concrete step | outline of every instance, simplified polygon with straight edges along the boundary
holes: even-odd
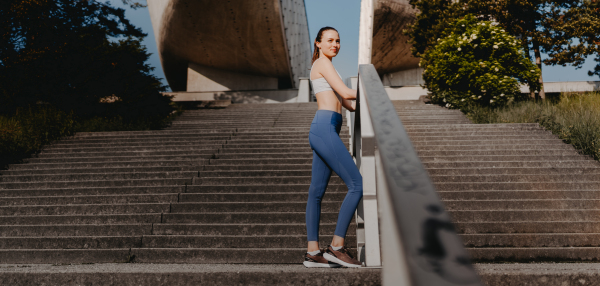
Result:
[[[556,210],[550,209],[532,210],[524,209],[522,210],[450,210],[449,212],[452,217],[454,222],[512,222],[561,221],[583,222],[586,221],[600,221],[599,215],[600,213],[600,209],[583,210],[575,209],[570,209]]]
[[[127,214],[87,214],[65,215],[14,215],[0,216],[0,220],[4,226],[23,225],[46,225],[69,224],[69,225],[78,224],[94,225],[101,224],[143,224],[160,223],[164,214],[158,213],[131,213]]]
[[[27,249],[31,250],[54,249],[105,249],[128,248],[195,248],[200,245],[206,248],[216,249],[223,248],[303,248],[306,244],[306,235],[254,235],[250,236],[238,235],[148,235],[146,236],[77,236],[67,237],[63,236],[53,237],[0,237],[0,249]],[[356,244],[356,236],[347,236],[348,244],[352,245]],[[328,241],[332,239],[334,235],[322,235],[322,239]]]
[[[251,153],[259,153],[263,154],[268,153],[293,153],[308,152],[312,152],[311,148],[307,145],[307,146],[292,148],[224,148],[218,151],[219,155],[223,154],[230,154]]]
[[[202,171],[208,171],[212,172],[219,171],[223,172],[230,171],[236,171],[240,173],[244,171],[270,171],[272,170],[289,171],[295,170],[300,171],[310,171],[312,168],[312,164],[249,164],[247,165],[204,165]]]
[[[209,162],[209,159],[186,158],[186,159],[163,160],[141,161],[138,157],[137,160],[131,161],[120,161],[112,162],[108,161],[104,162],[81,162],[59,163],[36,163],[14,164],[9,166],[9,172],[13,171],[28,170],[34,171],[37,170],[44,170],[65,168],[80,169],[84,169],[91,168],[95,169],[106,168],[137,168],[169,166],[181,166],[200,167]]]
[[[290,184],[310,184],[311,180],[311,176],[265,176],[263,177],[198,177],[194,178],[194,185],[267,185]],[[343,181],[338,177],[332,176],[329,182],[331,184],[343,184]]]
[[[196,144],[205,143],[209,144],[220,142],[222,142],[231,138],[231,136],[213,136],[191,137],[185,137],[170,136],[162,138],[152,138],[130,139],[120,139],[117,141],[110,139],[98,139],[94,138],[90,139],[73,140],[62,140],[53,144],[52,146],[87,146],[91,145],[95,146],[102,145],[113,145],[117,146],[121,145],[130,146],[128,145],[135,146],[150,144],[184,144],[191,143]]]
[[[448,135],[447,136],[441,135],[409,135],[410,139],[416,141],[430,141],[430,142],[451,140],[490,140],[502,142],[508,140],[517,140],[521,139],[526,140],[554,139],[557,139],[556,135],[545,133],[540,134],[522,135],[476,135],[468,136],[468,139],[464,136]]]
[[[266,212],[270,211],[275,212],[306,212],[306,200],[293,202],[294,201],[276,202],[278,201],[261,202],[189,202],[171,203],[169,212],[174,213],[201,212],[225,212],[229,213],[238,212]],[[321,211],[334,212],[339,211],[342,201],[326,201],[324,200],[321,205]],[[149,204],[135,204],[136,206],[140,206],[140,209],[150,209]],[[160,207],[157,203],[154,208]]]
[[[531,247],[527,248],[467,248],[472,260],[478,262],[492,262],[496,263],[505,262],[519,262],[523,263],[544,262],[552,261],[575,262],[592,262],[597,260],[597,257],[600,257],[600,248],[594,247]]]
[[[119,195],[142,194],[164,194],[181,193],[185,192],[187,186],[183,185],[162,185],[160,186],[123,186],[101,187],[76,187],[54,188],[26,189],[0,190],[0,197],[24,197],[55,196],[82,196],[105,195]]]
[[[221,145],[227,141],[225,140],[187,140],[183,141],[177,141],[155,142],[114,142],[86,143],[72,144],[63,143],[63,141],[58,141],[44,147],[43,150],[49,150],[64,149],[77,148],[81,149],[86,148],[114,148],[121,147],[125,148],[146,147],[167,147],[172,146],[176,147],[195,146],[217,146]]]
[[[432,181],[437,183],[458,182],[595,182],[600,183],[600,175],[597,173],[588,173],[584,174],[507,174],[479,175],[431,175],[430,177]]]
[[[23,286],[36,285],[122,285],[126,286],[141,285],[154,285],[158,286],[177,285],[202,285],[209,281],[211,285],[219,286],[226,285],[244,285],[261,283],[263,285],[305,285],[305,280],[320,285],[330,284],[335,285],[369,286],[381,284],[380,269],[367,268],[349,269],[320,269],[307,268],[299,264],[230,264],[173,264],[109,263],[96,263],[88,265],[54,264],[29,265],[9,264],[4,268],[0,268],[0,284],[5,285]],[[49,272],[61,273],[49,276]],[[493,279],[497,278],[492,274],[488,274]]]
[[[177,193],[173,193],[169,194],[143,194],[125,195],[121,194],[117,195],[94,195],[72,196],[45,196],[7,197],[0,197],[0,206],[40,205],[68,205],[91,204],[116,204],[139,203],[162,203],[177,202],[179,194]]]
[[[298,151],[281,153],[283,152],[263,153],[220,153],[213,155],[217,159],[231,160],[234,159],[257,159],[261,160],[276,159],[308,159],[312,160],[312,150],[308,149],[308,150],[302,152]]]
[[[493,247],[548,247],[598,247],[600,244],[600,233],[552,233],[548,234],[544,233],[535,233],[531,234],[462,234],[460,235],[466,247],[484,247],[488,248]]]
[[[17,237],[22,236],[26,237],[91,236],[138,236],[161,235],[226,235],[230,236],[237,235],[306,235],[305,223],[273,224],[177,224],[155,223],[153,224],[70,224],[46,225],[0,225],[0,237]],[[322,234],[333,233],[336,227],[336,223],[322,223],[319,228]],[[355,225],[350,225],[348,231],[351,235],[355,230]]]
[[[475,191],[441,191],[437,193],[443,200],[454,201],[462,200],[466,201],[475,200],[528,200],[537,199],[560,200],[571,200],[575,199],[588,200],[595,200],[600,199],[600,190],[509,190],[497,191],[487,190],[485,191],[477,190]]]
[[[197,212],[181,213],[162,213],[162,223],[191,223],[196,224],[200,223],[219,224],[231,223],[236,224],[254,224],[267,222],[276,224],[299,223],[305,223],[305,210],[298,212],[277,212],[268,210],[265,212],[235,212],[201,213]],[[323,211],[321,214],[321,223],[336,223],[339,209],[332,212]]]
[[[192,182],[192,178],[165,178],[163,179],[135,179],[113,180],[97,180],[75,181],[59,181],[37,182],[18,182],[0,183],[0,190],[27,189],[33,189],[64,188],[97,187],[110,187],[133,186],[155,186],[178,185],[190,184]]]
[[[430,175],[435,176],[440,175],[451,176],[474,175],[530,175],[561,175],[574,174],[579,175],[583,174],[594,175],[600,175],[600,168],[589,167],[577,168],[520,168],[515,168],[446,168],[442,169],[438,168],[429,168],[427,171]]]
[[[36,264],[45,263],[106,263],[123,262],[146,263],[191,263],[195,264],[216,263],[222,264],[241,263],[261,264],[270,263],[284,264],[295,263],[301,263],[306,249],[302,248],[178,248],[130,248],[108,249],[22,249],[0,250],[0,254],[3,258],[4,263],[32,263]]]
[[[153,224],[116,224],[94,225],[76,224],[72,225],[64,224],[59,225],[0,225],[0,237],[53,237],[66,236],[70,237],[79,236],[134,236],[151,235],[153,231]]]
[[[481,161],[473,162],[475,161],[457,162],[423,162],[424,166],[428,169],[468,168],[546,168],[595,168],[600,167],[600,164],[596,161],[586,159],[582,161],[580,157],[578,160],[566,160],[544,161]]]
[[[275,170],[271,169],[265,170],[228,170],[206,171],[201,171],[197,176],[201,178],[222,177],[264,177],[287,176],[311,176],[312,173],[310,168],[305,168],[305,170],[300,170],[296,169],[290,170]],[[334,172],[332,175],[337,176]]]
[[[65,158],[82,160],[84,158],[91,158],[95,159],[108,157],[121,158],[151,157],[168,156],[184,156],[188,155],[195,156],[209,156],[217,152],[217,148],[203,149],[205,148],[196,148],[198,149],[178,150],[163,150],[157,149],[153,150],[121,151],[90,152],[68,152],[64,153],[52,152],[47,153],[43,152],[38,155],[38,159],[44,159]]]
[[[289,192],[275,193],[252,193],[248,194],[244,193],[183,193],[179,195],[179,202],[284,202],[303,201],[307,200],[308,195],[307,192]],[[328,192],[323,201],[341,201],[346,197],[346,192]]]
[[[19,182],[23,183],[34,182],[46,182],[69,181],[89,181],[112,180],[143,179],[162,179],[185,178],[190,179],[198,175],[198,171],[185,171],[163,172],[129,172],[109,173],[99,172],[95,169],[96,173],[83,173],[49,174],[23,175],[6,175],[0,176],[0,182],[6,183],[13,182]]]
[[[186,193],[262,193],[295,192],[307,192],[310,186],[310,183],[298,184],[289,184],[258,184],[232,185],[228,184],[220,185],[210,185],[206,184],[198,185],[186,185]],[[348,190],[345,184],[340,183],[330,182],[327,188],[327,192],[347,192]]]
[[[66,153],[106,153],[111,151],[116,153],[128,151],[133,152],[146,152],[169,151],[199,151],[203,150],[210,151],[216,150],[222,148],[223,144],[214,144],[210,145],[186,145],[176,146],[170,145],[148,146],[144,146],[126,147],[122,146],[100,147],[88,147],[66,148],[47,148],[42,151],[41,154]]]
[[[493,151],[530,151],[528,150],[537,151],[544,151],[549,150],[553,151],[560,150],[576,150],[571,146],[558,141],[554,143],[533,145],[523,144],[505,144],[483,145],[457,145],[453,146],[449,145],[415,145],[415,147],[418,152],[423,151]]]
[[[522,200],[479,200],[463,201],[445,200],[444,203],[448,210],[541,210],[545,209],[552,210],[600,210],[600,200],[582,199],[534,199],[526,200],[520,199]]]
[[[591,233],[600,233],[600,222],[588,221],[583,221],[579,222],[575,221],[522,221],[520,222],[473,222],[455,223],[458,232],[465,234],[489,234],[493,235],[498,234],[523,233],[535,234],[566,233],[580,233],[584,234]]]
[[[228,224],[174,224],[162,223],[153,225],[152,230],[153,234],[158,235],[306,235],[306,227],[305,223],[284,223],[286,224],[276,223],[246,224],[238,224],[234,223]],[[335,231],[336,223],[321,223],[319,229],[321,234],[330,234]],[[355,233],[356,229],[355,224],[351,224],[348,229],[348,234]]]
[[[57,168],[37,169],[5,170],[0,172],[0,174],[9,176],[10,175],[37,175],[60,174],[73,174],[98,173],[103,173],[107,174],[114,173],[124,173],[128,172],[132,173],[149,172],[160,172],[164,173],[169,172],[189,172],[202,170],[204,166],[141,166],[143,167],[135,166],[130,167],[104,167],[72,168]]]
[[[128,203],[126,204],[96,204],[50,205],[13,206],[4,206],[0,207],[0,216],[22,216],[45,215],[59,215],[112,214],[131,214],[154,213],[163,213],[170,212],[172,205],[171,203]]]
[[[556,155],[552,156],[538,155],[533,156],[525,155],[494,155],[454,156],[420,156],[420,158],[423,163],[437,162],[473,162],[506,161],[520,161],[518,160],[534,162],[535,161],[574,161],[578,160],[582,161],[591,160],[590,157],[573,154],[571,155]]]
[[[454,150],[450,149],[448,150],[437,150],[433,151],[417,150],[418,155],[425,157],[438,156],[506,156],[567,156],[580,155],[574,150],[507,150]]]
[[[438,191],[471,191],[485,190],[489,191],[496,190],[500,191],[504,190],[581,190],[600,189],[600,182],[581,182],[583,183],[575,182],[444,182],[446,183],[439,182],[434,184]]]
[[[141,154],[137,156],[119,156],[87,157],[75,157],[67,158],[63,157],[45,158],[46,157],[31,158],[26,160],[27,163],[44,163],[48,164],[57,163],[77,163],[84,162],[88,163],[111,162],[119,162],[142,161],[172,161],[176,160],[189,161],[193,160],[196,161],[205,159],[209,159],[213,157],[213,153],[195,153],[197,154],[181,153],[183,154],[165,155],[145,155]]]
[[[438,140],[417,140],[413,138],[411,141],[413,146],[418,149],[419,147],[426,146],[468,146],[477,145],[500,146],[527,145],[565,145],[560,139],[556,138],[534,140],[524,139],[508,139],[486,140],[446,140],[442,141]]]

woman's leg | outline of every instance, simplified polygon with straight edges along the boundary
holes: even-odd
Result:
[[[341,238],[345,238],[348,227],[356,209],[363,195],[362,184],[362,177],[346,147],[341,140],[335,126],[331,124],[318,124],[317,132],[315,132],[315,138],[310,142],[313,149],[329,168],[336,172],[348,187],[348,192],[341,206],[335,231],[335,235]]]
[[[321,209],[321,202],[328,184],[331,174],[331,170],[325,163],[317,153],[313,149],[312,175],[311,182],[306,209],[306,218],[307,236],[309,244],[308,251],[314,251],[319,249],[318,240]],[[314,135],[309,135],[309,139],[315,139],[310,137]]]

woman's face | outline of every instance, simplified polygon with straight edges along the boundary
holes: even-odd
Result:
[[[321,43],[316,43],[320,50],[321,54],[331,58],[336,56],[339,52],[340,48],[340,40],[338,32],[334,30],[327,30],[322,33]]]

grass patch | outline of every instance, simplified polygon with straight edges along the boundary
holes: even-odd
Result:
[[[565,142],[573,145],[580,153],[592,156],[596,160],[600,160],[600,92],[580,94],[561,94],[557,99],[542,101],[531,100],[513,103],[508,106],[494,109],[487,107],[472,106],[462,111],[475,123],[538,123],[555,134]]]
[[[43,145],[48,143],[61,137],[72,135],[75,131],[75,121],[73,113],[67,113],[54,108],[50,106],[42,106],[24,109],[19,109],[11,116],[0,116],[0,168],[4,168],[7,164],[17,162],[27,156],[40,150]]]

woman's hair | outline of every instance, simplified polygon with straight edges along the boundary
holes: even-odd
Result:
[[[311,64],[313,64],[319,57],[319,49],[316,44],[316,42],[321,42],[322,36],[323,36],[323,32],[330,30],[333,30],[339,33],[336,29],[332,27],[327,26],[320,29],[316,37],[314,45],[314,50]]]

